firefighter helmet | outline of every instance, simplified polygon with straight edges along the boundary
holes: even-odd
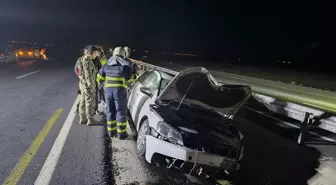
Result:
[[[126,52],[126,58],[129,58],[131,54],[131,49],[127,46],[125,46],[124,49]]]
[[[120,56],[124,58],[126,58],[126,52],[124,48],[119,46],[120,47],[116,47],[113,51],[113,56]]]

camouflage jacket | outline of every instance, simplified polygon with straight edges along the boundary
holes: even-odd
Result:
[[[86,57],[82,57],[80,58],[79,59],[78,66],[80,73],[78,76],[81,84],[84,85],[85,88],[95,88],[96,82],[96,78],[98,71],[94,64],[91,60]]]
[[[78,58],[75,65],[74,70],[75,73],[77,77],[79,77],[78,72],[78,67],[81,61],[81,59],[85,56],[81,56],[83,57]]]

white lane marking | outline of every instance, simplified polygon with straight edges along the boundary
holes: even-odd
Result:
[[[53,146],[38,176],[34,184],[37,185],[48,185],[51,179],[57,164],[64,145],[69,133],[71,127],[75,118],[75,111],[77,107],[77,103],[78,103],[80,99],[78,95],[70,111],[68,116],[65,121],[60,131],[58,136],[55,141]]]
[[[24,77],[37,73],[41,71],[39,70],[35,71],[34,71],[30,73],[20,76],[16,77],[16,79],[24,78]]]
[[[285,124],[295,128],[300,129],[300,127],[294,124],[284,121],[269,115],[259,111],[253,109],[248,107],[245,108],[247,108],[262,115],[266,116],[277,121]],[[308,132],[308,133],[319,137],[327,141],[332,142],[336,142],[336,140],[333,139],[328,137],[323,136],[315,132],[309,131]]]

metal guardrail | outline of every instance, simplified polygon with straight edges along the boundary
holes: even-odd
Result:
[[[336,113],[336,93],[334,92],[296,85],[283,83],[284,82],[277,82],[269,80],[261,79],[239,75],[232,74],[223,72],[211,72],[217,79],[227,83],[234,83],[243,85],[247,85],[251,86],[252,90],[257,93],[262,94],[276,98],[283,101],[295,103],[325,111],[327,112]]]
[[[217,81],[224,84],[238,84],[251,86],[253,91],[253,97],[258,101],[266,106],[269,110],[297,120],[303,123],[300,129],[302,131],[300,135],[304,133],[307,128],[307,124],[313,125],[336,134],[336,97],[325,97],[325,99],[321,98],[317,100],[315,96],[307,97],[309,96],[303,96],[298,90],[275,87],[274,85],[270,84],[270,81],[261,80],[254,78],[245,77],[228,73],[221,73],[210,71]],[[131,60],[137,64],[141,70],[156,69],[174,75],[178,74],[177,71],[161,67],[135,60]],[[300,142],[303,140],[299,137]],[[323,109],[322,105],[326,105]],[[305,93],[309,95],[309,92]]]

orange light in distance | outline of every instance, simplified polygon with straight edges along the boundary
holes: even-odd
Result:
[[[23,52],[21,51],[18,52],[19,55],[23,55]]]
[[[28,52],[28,53],[31,57],[33,54],[33,52]]]

